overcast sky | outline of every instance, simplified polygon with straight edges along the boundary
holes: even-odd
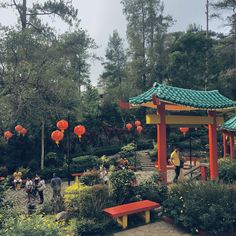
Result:
[[[95,41],[100,48],[96,52],[98,56],[104,57],[105,53],[105,49],[107,45],[109,36],[112,34],[113,30],[117,29],[121,37],[125,39],[126,35],[126,22],[125,17],[122,13],[122,5],[120,4],[120,0],[73,0],[74,5],[79,9],[79,17],[81,20],[81,27],[87,30],[90,35]],[[206,22],[205,9],[206,0],[163,0],[165,7],[165,13],[171,15],[176,22],[170,31],[184,31],[191,24],[195,23],[205,29]],[[0,23],[3,25],[14,25],[16,21],[14,13],[8,10],[0,10]],[[96,86],[97,80],[103,69],[100,62],[92,63],[91,70],[91,79],[93,84]],[[210,29],[215,31],[226,32],[222,22],[218,21],[210,21]],[[60,32],[63,32],[65,29],[64,25],[55,23]]]

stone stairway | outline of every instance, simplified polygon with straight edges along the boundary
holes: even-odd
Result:
[[[137,154],[137,158],[140,163],[140,165],[142,169],[142,171],[153,171],[155,168],[155,166],[154,162],[152,162],[149,155],[147,149],[145,152],[145,150],[143,151],[139,151]]]

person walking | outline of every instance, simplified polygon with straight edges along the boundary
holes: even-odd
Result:
[[[25,186],[25,190],[27,194],[28,199],[28,203],[30,203],[33,196],[33,181],[29,178],[27,177],[26,183]]]
[[[180,155],[180,148],[178,147],[177,146],[171,154],[170,159],[171,165],[172,163],[175,167],[175,175],[174,182],[177,182],[178,178],[179,178],[181,166]]]
[[[51,180],[51,187],[53,191],[53,198],[55,201],[58,197],[61,198],[61,188],[62,182],[60,177],[57,177],[55,173],[53,173],[53,178]]]
[[[42,178],[41,180],[39,176],[39,182],[37,188],[38,193],[40,198],[40,203],[38,204],[43,204],[44,200],[44,191],[46,187],[45,182]]]

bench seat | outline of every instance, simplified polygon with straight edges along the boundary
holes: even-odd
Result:
[[[127,228],[128,224],[128,218],[127,216],[132,214],[139,213],[144,213],[145,222],[148,223],[150,222],[150,210],[153,209],[160,207],[160,204],[152,201],[146,200],[142,200],[144,201],[140,201],[127,204],[120,205],[109,208],[103,209],[103,212],[109,216],[116,219],[119,224],[123,227],[123,229]]]

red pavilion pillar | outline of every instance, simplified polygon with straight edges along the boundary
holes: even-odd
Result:
[[[211,180],[216,180],[218,176],[218,164],[217,147],[217,137],[216,126],[217,128],[216,121],[216,112],[214,111],[210,111],[209,110],[208,115],[213,118],[213,122],[210,124],[208,124],[209,140],[209,152],[210,158],[209,156],[210,162],[210,176]]]
[[[223,156],[225,160],[226,159],[227,153],[227,134],[223,132],[223,154],[224,152]]]
[[[160,103],[157,107],[157,112],[160,118],[160,122],[161,123],[157,124],[157,138],[158,156],[158,171],[160,174],[164,183],[167,183],[167,159],[166,140],[166,123],[165,108],[165,104],[161,102]]]
[[[230,159],[233,160],[234,158],[234,135],[231,131],[229,134],[230,140]]]

